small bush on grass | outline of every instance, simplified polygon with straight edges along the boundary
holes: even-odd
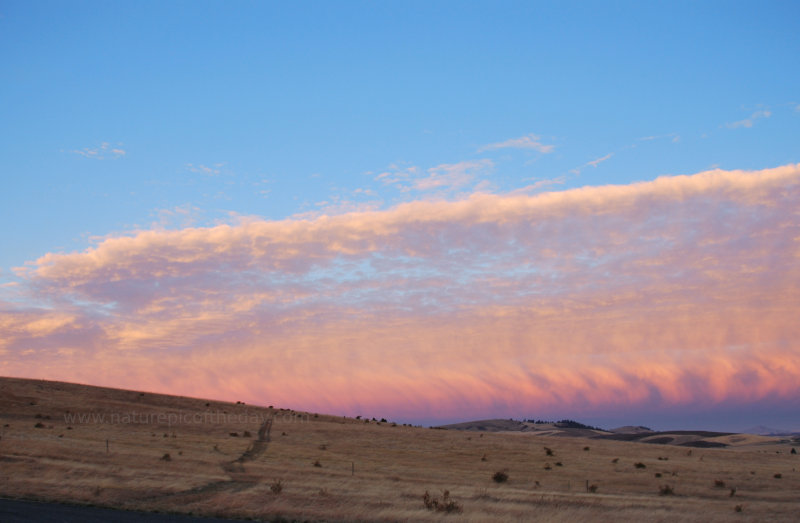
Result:
[[[675,495],[674,488],[668,485],[664,485],[659,488],[659,495],[663,496],[674,495]]]
[[[504,471],[498,471],[493,474],[492,478],[495,482],[500,483],[506,482],[508,479],[508,474]]]
[[[450,498],[450,494],[448,490],[444,490],[441,499],[431,496],[429,492],[425,491],[423,498],[424,506],[429,510],[438,512],[453,513],[461,513],[464,509]]]
[[[645,464],[641,462],[638,462],[634,464],[635,468],[639,469],[643,469],[647,467],[646,466]]]
[[[271,490],[273,494],[280,494],[283,488],[282,481],[279,479],[275,481],[270,485],[270,490]]]

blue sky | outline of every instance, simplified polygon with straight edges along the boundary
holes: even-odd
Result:
[[[420,172],[444,164],[490,159],[480,178],[492,184],[483,190],[505,192],[545,180],[559,180],[549,189],[648,180],[660,175],[698,172],[712,167],[758,169],[797,161],[800,128],[797,20],[800,10],[794,2],[196,2],[4,2],[0,6],[0,120],[0,169],[4,182],[0,205],[4,227],[0,252],[1,277],[11,278],[10,270],[47,252],[85,249],[92,237],[145,227],[173,215],[167,225],[215,223],[232,213],[276,219],[325,207],[321,202],[369,202],[385,207],[420,196],[380,182],[375,176],[392,168],[416,167]],[[514,148],[482,150],[484,146],[531,135],[552,148],[550,153]],[[587,163],[609,156],[595,167]]]
[[[14,375],[86,382],[275,404],[297,408],[435,422],[468,416],[571,417],[624,424],[671,413],[672,424],[694,426],[715,418],[718,428],[736,429],[761,423],[800,429],[797,307],[800,161],[800,3],[791,2],[31,2],[0,0],[0,370]],[[288,371],[269,375],[275,363]]]

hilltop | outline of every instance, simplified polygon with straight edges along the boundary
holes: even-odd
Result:
[[[719,432],[697,430],[693,431],[685,430],[656,431],[642,426],[629,426],[616,428],[608,431],[569,420],[557,422],[545,422],[521,421],[510,419],[490,419],[465,422],[440,426],[436,429],[483,432],[504,433],[525,433],[532,436],[567,437],[577,437],[589,439],[624,441],[686,447],[709,448],[742,447],[750,445],[760,446],[792,441],[793,435],[789,434],[778,437],[765,437],[759,434]]]
[[[726,443],[727,448],[695,448],[640,442],[660,435],[643,431],[644,437],[623,442],[591,429],[539,425],[542,430],[522,430],[523,425],[497,420],[474,422],[474,430],[434,430],[385,422],[211,400],[35,380],[0,377],[0,497],[60,501],[121,509],[154,511],[270,521],[439,521],[448,511],[457,513],[458,521],[526,520],[533,515],[553,521],[729,521],[737,510],[739,520],[795,521],[800,461],[789,451],[798,443],[784,438],[730,434],[704,437]],[[595,435],[580,435],[586,429]]]

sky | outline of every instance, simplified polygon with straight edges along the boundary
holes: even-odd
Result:
[[[800,432],[800,34],[797,2],[205,2],[0,2],[0,375],[79,382],[429,425],[483,418],[575,419],[608,428],[635,423],[662,429],[744,430],[758,424]]]

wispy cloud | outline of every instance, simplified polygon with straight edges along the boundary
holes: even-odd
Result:
[[[544,144],[540,141],[540,137],[534,134],[531,134],[524,136],[486,145],[479,148],[477,152],[482,152],[494,150],[511,148],[514,149],[525,149],[534,150],[544,154],[550,153],[554,151],[555,147],[554,145]]]
[[[730,129],[745,128],[752,128],[756,120],[769,118],[773,114],[768,110],[759,110],[752,113],[749,118],[748,118],[734,122],[728,123],[725,126]]]
[[[493,166],[493,162],[488,159],[482,159],[480,160],[459,162],[454,164],[442,164],[428,169],[428,176],[422,178],[418,178],[413,181],[412,188],[418,191],[425,191],[433,189],[448,188],[460,188],[474,180],[476,175],[489,169]]]
[[[72,153],[88,158],[101,160],[106,159],[114,159],[123,157],[128,153],[122,148],[123,144],[119,143],[113,145],[108,142],[102,142],[99,146],[72,150]]]
[[[221,168],[226,164],[222,163],[216,163],[211,166],[209,166],[202,164],[196,164],[188,163],[186,165],[186,169],[194,173],[199,173],[211,176],[217,175],[221,173]]]
[[[418,166],[402,166],[392,165],[389,170],[377,174],[374,179],[386,185],[390,185],[404,192],[413,191],[417,192],[442,191],[446,192],[462,188],[475,180],[478,175],[488,172],[495,164],[489,159],[480,159],[449,164],[442,164],[429,168],[423,174]]]
[[[583,169],[590,166],[596,168],[599,164],[604,162],[610,159],[614,156],[614,153],[609,153],[603,156],[587,162],[584,164],[576,168],[570,170],[571,173],[577,175],[581,173]]]
[[[587,162],[587,166],[597,167],[597,165],[610,159],[613,155],[613,153],[609,153],[605,155],[594,160]]]
[[[677,133],[666,133],[668,134],[645,136],[646,137],[641,137],[636,141],[651,141],[663,139],[669,139],[673,143],[677,143],[681,141],[681,136]]]
[[[19,273],[31,305],[0,301],[0,346],[5,374],[125,386],[353,414],[372,412],[415,417],[575,413],[624,408],[632,412],[667,406],[709,410],[723,404],[750,405],[768,399],[775,404],[796,405],[800,394],[800,326],[798,322],[800,275],[800,164],[759,171],[712,171],[621,186],[588,187],[538,194],[476,194],[459,201],[411,201],[386,210],[357,210],[342,215],[272,221],[250,218],[216,227],[148,230],[105,239],[84,252],[44,255]],[[461,171],[442,168],[437,176]]]

